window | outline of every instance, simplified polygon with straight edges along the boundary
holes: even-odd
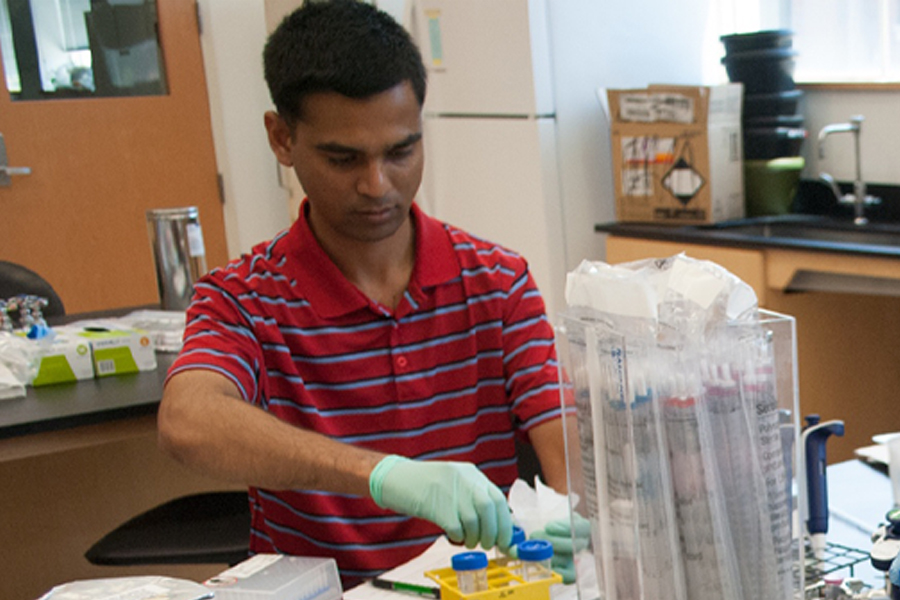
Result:
[[[900,80],[900,0],[790,0],[791,29],[795,31],[794,44],[798,51],[795,79],[801,82],[896,82]]]
[[[794,31],[793,46],[797,53],[794,78],[799,83],[845,83],[900,82],[900,0],[710,0],[720,34],[738,33],[775,29],[787,29]],[[721,45],[715,50],[722,56]]]
[[[0,0],[0,46],[8,89],[16,100],[26,100],[78,96],[154,95],[166,93],[164,70],[157,32],[156,0]]]

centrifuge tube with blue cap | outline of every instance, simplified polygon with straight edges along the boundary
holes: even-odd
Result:
[[[451,559],[452,567],[457,576],[457,587],[462,594],[470,594],[488,590],[487,570],[488,564],[487,554],[480,551],[470,551],[453,555]]]
[[[521,566],[521,577],[527,582],[536,581],[552,577],[553,574],[551,566],[551,562],[553,557],[553,546],[549,541],[537,539],[522,541],[517,547],[517,551]]]
[[[526,535],[524,530],[518,526],[513,526],[512,540],[508,549],[505,553],[497,547],[497,556],[495,559],[495,563],[506,568],[514,574],[521,575],[521,565],[519,559],[516,557],[518,545],[526,540]]]

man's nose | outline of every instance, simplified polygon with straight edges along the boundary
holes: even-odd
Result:
[[[357,182],[357,190],[360,194],[372,197],[380,197],[385,195],[390,189],[390,181],[386,171],[386,166],[382,160],[372,160],[367,163]]]

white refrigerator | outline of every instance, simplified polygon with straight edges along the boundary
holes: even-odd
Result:
[[[534,278],[545,299],[551,319],[565,307],[564,290],[567,265],[564,219],[556,143],[557,138],[546,0],[407,0],[404,21],[420,48],[428,75],[428,88],[424,110],[425,176],[418,200],[428,214],[513,250],[526,257]]]

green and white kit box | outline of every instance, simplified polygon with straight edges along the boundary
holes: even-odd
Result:
[[[100,377],[154,370],[157,368],[157,363],[154,344],[149,334],[145,331],[139,329],[95,327],[89,325],[81,327],[64,326],[60,328],[65,332],[85,341],[90,345],[94,376]]]
[[[82,331],[79,336],[88,340],[91,346],[95,376],[99,377],[153,370],[157,369],[157,363],[154,345],[148,333],[140,330],[109,330],[107,331]]]
[[[42,342],[41,357],[38,372],[30,384],[35,387],[59,383],[71,382],[94,378],[94,369],[89,342],[75,335],[58,333],[49,344]]]

